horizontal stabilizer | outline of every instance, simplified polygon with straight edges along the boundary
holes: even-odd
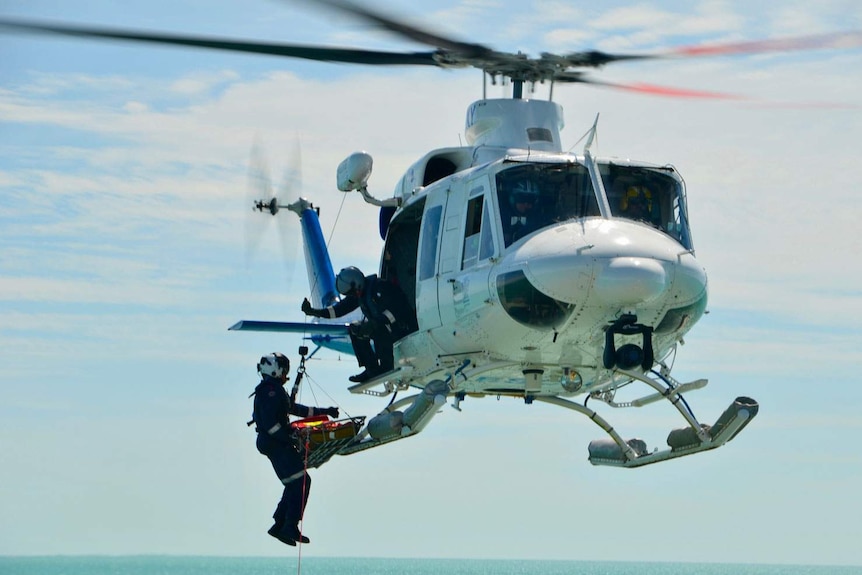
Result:
[[[312,335],[316,334],[333,335],[347,335],[348,331],[348,324],[342,323],[315,323],[293,322],[258,321],[255,320],[241,320],[228,329],[232,331],[250,331],[267,332],[300,333]]]

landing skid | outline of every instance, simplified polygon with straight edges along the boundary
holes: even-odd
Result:
[[[625,375],[648,384],[656,389],[657,393],[623,404],[608,403],[615,407],[641,406],[664,398],[677,408],[687,422],[687,427],[672,430],[667,437],[668,449],[649,452],[644,441],[637,439],[624,440],[606,420],[586,406],[558,397],[537,396],[533,399],[574,410],[587,416],[606,432],[611,438],[591,441],[588,448],[590,462],[594,465],[603,465],[619,467],[638,467],[717,448],[731,440],[757,415],[759,408],[757,401],[747,397],[738,397],[722,414],[712,426],[699,423],[682,397],[681,392],[690,389],[698,389],[706,385],[706,380],[699,380],[686,384],[671,384],[665,376],[659,376],[670,384],[668,388],[642,374],[624,371]]]
[[[683,398],[681,392],[700,389],[707,385],[707,380],[701,379],[686,383],[677,382],[666,373],[650,372],[646,374],[617,370],[616,374],[628,381],[638,380],[654,388],[656,392],[628,402],[615,402],[613,390],[595,393],[590,396],[612,407],[641,407],[663,399],[669,401],[686,421],[687,427],[672,430],[666,439],[670,449],[649,451],[645,442],[639,439],[625,439],[599,414],[586,406],[557,396],[529,396],[530,401],[539,401],[567,408],[587,416],[607,433],[609,438],[594,440],[588,446],[589,460],[592,464],[619,467],[638,467],[717,448],[731,440],[757,415],[759,407],[756,401],[747,397],[738,397],[711,426],[699,423]],[[360,429],[362,421],[356,421],[355,436],[329,442],[317,455],[314,466],[320,465],[335,455],[348,455],[383,445],[412,436],[420,432],[434,416],[452,391],[447,381],[435,380],[428,383],[420,393],[392,403]],[[406,387],[402,380],[408,370],[398,369],[348,388],[351,392],[383,397]],[[383,384],[384,390],[371,390],[371,387]]]

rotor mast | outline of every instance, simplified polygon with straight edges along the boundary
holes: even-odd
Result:
[[[513,99],[523,99],[523,80],[519,79],[513,79]]]

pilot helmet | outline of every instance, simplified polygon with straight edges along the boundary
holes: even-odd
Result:
[[[283,354],[276,351],[271,354],[262,356],[258,362],[257,369],[260,375],[280,379],[288,374],[290,369],[290,364],[289,359]]]
[[[652,207],[652,194],[648,188],[644,186],[630,186],[627,190],[620,203],[620,206],[623,211],[627,211],[632,203],[639,204],[647,211],[651,211]]]
[[[524,179],[517,182],[513,187],[509,196],[510,204],[514,206],[518,203],[527,203],[534,204],[538,201],[539,193],[538,187],[534,182]]]
[[[358,268],[352,266],[341,269],[336,278],[336,288],[339,293],[345,296],[355,290],[361,290],[364,284],[365,276]]]

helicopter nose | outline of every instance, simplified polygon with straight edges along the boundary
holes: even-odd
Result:
[[[670,279],[662,263],[655,259],[643,257],[613,257],[599,262],[596,269],[595,288],[594,295],[606,304],[633,305],[650,302],[658,298],[665,293],[670,284]]]

